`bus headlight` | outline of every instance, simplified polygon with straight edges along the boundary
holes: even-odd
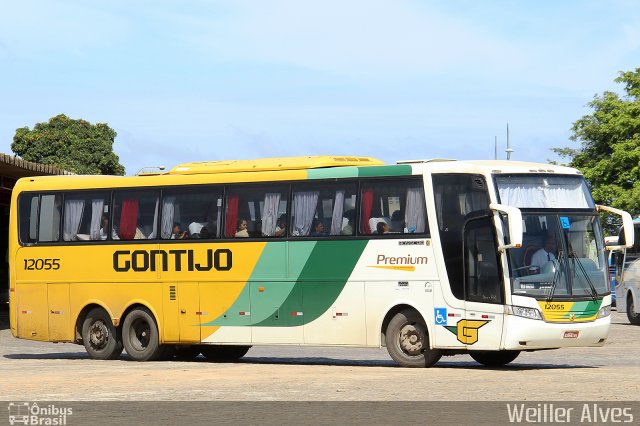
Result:
[[[611,307],[609,304],[608,306],[604,306],[599,309],[597,316],[597,318],[601,318],[609,316],[611,313]]]
[[[530,319],[543,320],[540,312],[538,309],[534,308],[515,306],[508,305],[508,313],[513,315]]]

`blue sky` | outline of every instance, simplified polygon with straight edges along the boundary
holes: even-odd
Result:
[[[640,4],[635,0],[492,1],[346,0],[302,1],[298,0],[138,1],[0,0],[0,152],[9,153],[15,129],[45,121],[60,113],[91,122],[106,122],[118,132],[114,148],[130,175],[144,166],[161,164],[170,167],[181,162],[297,155],[350,154],[375,156],[391,164],[400,159],[430,158],[489,159],[494,157],[494,136],[498,137],[501,158],[506,147],[506,126],[509,122],[513,159],[531,161],[556,159],[550,147],[579,146],[569,140],[571,123],[590,111],[586,106],[596,93],[622,89],[613,82],[619,71],[640,68]]]

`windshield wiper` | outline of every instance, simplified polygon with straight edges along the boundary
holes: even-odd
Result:
[[[598,298],[598,294],[596,289],[585,269],[581,262],[579,261],[577,256],[575,252],[572,248],[569,241],[568,252],[568,256],[572,259],[573,263],[578,265],[578,267],[584,276],[591,291],[591,296],[594,302],[597,302]],[[576,271],[575,265],[572,271]]]

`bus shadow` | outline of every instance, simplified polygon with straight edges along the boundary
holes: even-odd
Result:
[[[466,362],[440,362],[431,368],[456,369],[483,370],[500,371],[521,371],[544,370],[553,370],[560,369],[564,370],[569,369],[591,369],[598,368],[597,366],[589,365],[552,364],[552,363],[539,364],[525,363],[520,363],[516,362],[500,367],[489,367],[481,365],[473,361]]]
[[[342,359],[322,357],[307,357],[303,358],[285,357],[255,357],[247,356],[236,361],[212,361],[200,356],[191,360],[173,359],[166,359],[152,362],[162,362],[170,365],[175,364],[192,363],[225,364],[286,365],[355,367],[373,367],[402,368],[392,360],[350,359]],[[502,367],[489,367],[483,366],[473,361],[451,362],[442,361],[431,367],[432,369],[471,370],[512,371],[553,370],[586,369],[594,369],[599,367],[590,365],[548,364],[519,363],[515,362]],[[84,352],[72,352],[68,353],[11,354],[4,354],[4,358],[15,360],[88,360],[92,359]],[[127,355],[123,354],[117,361],[132,361]]]
[[[89,355],[85,352],[74,352],[70,353],[65,352],[61,353],[40,353],[18,354],[17,353],[11,354],[6,354],[2,356],[5,358],[15,360],[69,360],[86,359],[90,359]]]

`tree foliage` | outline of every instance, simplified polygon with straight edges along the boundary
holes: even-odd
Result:
[[[123,175],[125,170],[119,162],[119,158],[113,150],[113,144],[117,133],[106,124],[102,123],[92,124],[82,119],[74,120],[62,114],[51,118],[48,122],[36,124],[32,131],[27,127],[17,129],[11,147],[12,151],[26,160],[54,166],[79,174],[102,174]]]
[[[575,167],[582,171],[586,179],[590,182],[596,203],[608,205],[626,210],[634,216],[640,215],[640,67],[633,71],[621,72],[614,82],[624,84],[625,95],[621,96],[614,92],[606,91],[601,95],[596,95],[588,105],[594,111],[573,123],[571,140],[581,143],[580,149],[564,148],[556,148],[552,150],[562,157],[570,158],[570,166]]]

